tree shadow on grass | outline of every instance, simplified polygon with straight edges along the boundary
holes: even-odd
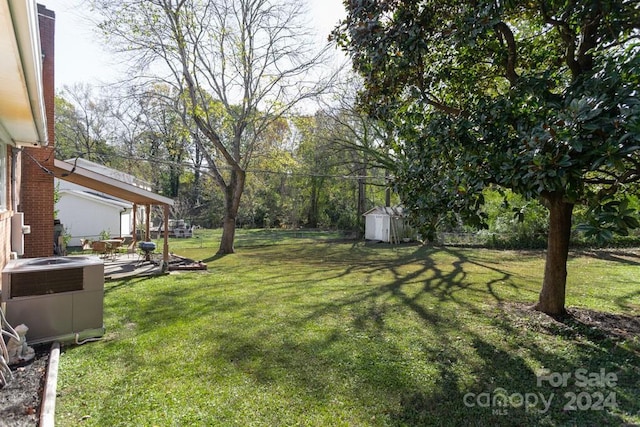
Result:
[[[214,255],[202,260],[202,262],[207,263],[216,261],[221,259],[230,254],[219,253],[215,253]]]
[[[632,304],[630,301],[632,300],[639,301],[640,293],[640,288],[636,291],[630,292],[628,294],[617,297],[615,299],[616,304],[621,308],[627,310],[634,311],[640,313],[640,304]]]
[[[492,425],[521,425],[535,423],[569,423],[575,418],[583,425],[622,424],[623,419],[618,412],[618,408],[628,415],[634,415],[640,408],[639,404],[629,397],[638,394],[638,368],[619,368],[634,359],[634,366],[640,366],[640,351],[619,348],[612,358],[611,345],[605,339],[606,334],[572,317],[565,320],[571,329],[588,329],[585,342],[579,336],[566,336],[553,331],[541,339],[553,341],[558,339],[565,340],[567,345],[577,348],[570,354],[565,354],[557,347],[545,351],[534,338],[527,340],[527,326],[500,321],[498,326],[505,338],[518,344],[506,351],[494,341],[489,341],[454,318],[439,314],[426,308],[419,294],[431,295],[441,302],[455,302],[461,311],[466,310],[478,316],[488,316],[486,312],[459,295],[479,291],[466,282],[465,266],[471,264],[492,270],[501,276],[486,282],[486,290],[501,307],[505,303],[493,289],[495,283],[512,283],[512,273],[469,258],[454,249],[446,251],[457,258],[452,264],[452,269],[443,271],[427,256],[421,269],[408,274],[397,274],[394,282],[359,297],[362,299],[345,301],[345,305],[357,304],[368,300],[368,308],[362,311],[362,316],[354,318],[354,325],[359,328],[372,322],[378,330],[385,327],[385,307],[371,303],[371,299],[379,299],[386,294],[392,294],[406,307],[424,320],[428,328],[436,330],[441,336],[443,348],[453,348],[446,360],[435,360],[440,372],[435,388],[428,393],[420,391],[420,384],[410,385],[401,391],[400,409],[391,416],[400,424],[417,425],[452,425],[471,424],[486,425],[487,416]],[[593,376],[602,369],[626,376],[626,381],[621,381],[619,387],[605,390],[609,395],[618,396],[617,406],[601,410],[596,406],[575,414],[568,399],[586,391],[576,386],[576,378],[564,391],[537,384],[539,372],[533,370],[530,363],[518,355],[525,348],[541,366],[553,367],[557,372],[574,374],[577,369],[585,369]],[[455,345],[451,344],[451,333],[456,330],[462,335],[472,336],[475,355],[483,360],[482,370],[475,373],[475,383],[466,390],[461,385],[458,370],[452,367],[458,363]],[[464,401],[470,392],[475,391],[474,396],[487,392],[493,398],[497,389],[507,390],[510,386],[514,401],[505,408],[493,405],[481,407],[477,404],[469,407]],[[403,286],[421,279],[424,284],[421,293],[409,295],[403,291]],[[589,389],[582,399],[597,399],[596,390]],[[523,406],[517,399],[521,396],[530,398],[529,404]],[[379,266],[395,271],[396,266]],[[545,398],[550,407],[545,407]],[[414,254],[409,258],[415,262]]]
[[[517,337],[514,342],[545,368],[545,372],[536,371],[532,383],[535,392],[555,397],[552,406],[546,414],[541,414],[541,420],[552,421],[561,425],[625,425],[623,414],[628,417],[640,414],[640,402],[636,399],[640,392],[640,341],[637,337],[640,330],[640,319],[636,316],[617,315],[570,307],[568,316],[557,319],[532,310],[523,304],[510,303],[503,305],[501,314],[494,318],[494,324],[504,331],[506,336]],[[555,384],[547,378],[555,375],[555,381],[563,375],[566,381]],[[613,376],[614,382],[603,381]]]
[[[461,374],[465,360],[456,354],[450,354],[448,360],[437,362],[439,372],[433,388],[403,395],[401,407],[393,415],[394,425],[455,426],[465,425],[476,426],[488,426],[535,425],[537,420],[537,408],[525,409],[513,406],[498,397],[505,395],[510,396],[517,392],[521,379],[532,376],[531,369],[523,359],[501,349],[476,334],[470,334],[472,345],[475,350],[475,357],[481,361],[473,373],[471,383],[467,374]]]
[[[224,292],[206,292],[195,287],[166,286],[155,291],[151,298],[135,309],[144,311],[140,327],[144,332],[169,322],[178,313],[183,320],[206,316],[214,323],[226,313],[235,313],[229,322],[210,326],[201,337],[203,343],[213,343],[200,358],[225,366],[223,370],[239,374],[259,390],[279,390],[275,393],[296,397],[269,408],[268,419],[280,424],[291,424],[304,419],[306,411],[341,411],[342,406],[354,412],[352,423],[367,425],[622,425],[622,414],[635,414],[640,408],[633,398],[638,395],[639,357],[636,348],[606,339],[587,325],[567,323],[567,330],[538,321],[531,312],[513,313],[495,285],[515,287],[513,274],[499,266],[471,258],[463,251],[445,249],[451,263],[445,266],[434,258],[434,250],[422,247],[391,260],[375,257],[359,263],[337,257],[329,247],[324,247],[308,261],[316,263],[328,279],[345,278],[343,289],[322,299],[309,294],[309,277],[284,272],[265,280],[259,294],[225,298]],[[595,411],[566,411],[567,393],[594,393],[600,390],[578,388],[574,381],[561,389],[538,383],[538,368],[543,366],[554,372],[575,374],[576,370],[616,372],[621,382],[607,391],[617,393],[619,410]],[[383,274],[392,278],[388,283],[356,286],[349,283],[350,274],[357,271],[373,278]],[[295,302],[287,313],[269,312],[269,307],[254,304],[265,299],[276,300],[284,296]],[[492,276],[484,283],[470,280],[470,267],[490,270]],[[537,404],[525,409],[518,396],[538,396]],[[493,398],[504,391],[511,398],[504,407],[494,402]],[[269,281],[288,277],[290,283],[269,287]],[[541,396],[548,400],[553,393],[554,401],[545,412]],[[203,376],[202,381],[216,389],[222,385]],[[323,283],[316,281],[314,292],[323,291]],[[488,405],[480,396],[489,395]]]
[[[121,279],[116,279],[105,281],[105,286],[104,291],[105,295],[116,291],[121,288],[125,288],[133,286],[144,283],[158,276],[149,275],[147,276],[139,276]]]
[[[521,348],[526,348],[542,366],[555,366],[563,372],[574,372],[580,368],[596,372],[600,369],[615,369],[615,363],[608,359],[609,345],[598,342],[598,334],[590,336],[591,355],[567,357],[557,350],[543,351],[535,344],[519,339],[526,331],[499,322],[504,337],[519,343],[507,351],[495,341],[488,340],[455,318],[439,315],[426,309],[418,294],[409,296],[403,292],[403,287],[430,271],[430,277],[424,280],[422,293],[431,295],[441,302],[454,302],[461,311],[467,311],[479,316],[487,316],[486,312],[467,299],[469,293],[480,292],[466,281],[465,266],[473,265],[488,269],[499,274],[498,278],[487,281],[486,290],[501,307],[504,302],[492,288],[495,283],[511,283],[512,275],[506,271],[469,258],[455,250],[445,250],[456,257],[450,270],[443,271],[427,258],[423,269],[397,278],[395,282],[379,288],[369,296],[379,298],[386,293],[394,295],[405,306],[418,315],[441,336],[442,347],[453,349],[444,360],[433,360],[441,373],[430,393],[410,391],[415,385],[402,392],[400,410],[391,417],[403,425],[488,425],[526,425],[541,423],[569,422],[574,418],[565,410],[572,393],[579,394],[582,390],[559,392],[549,387],[538,387],[538,374],[519,354]],[[456,347],[450,342],[452,332],[457,330],[462,336],[472,336],[474,354],[482,360],[482,369],[474,373],[475,383],[466,388],[462,385],[459,370],[454,367],[466,358],[455,351]],[[611,411],[580,413],[577,419],[584,420],[584,425],[621,424],[623,420],[613,407]],[[639,405],[626,397],[638,391],[628,382],[620,388],[607,390],[615,395],[620,392],[619,404],[626,406],[626,414],[634,414]],[[507,393],[511,400],[503,407],[495,403],[496,392]],[[384,314],[377,310],[371,313],[379,326],[384,324]],[[631,356],[638,360],[637,353],[622,350],[618,363]],[[577,353],[586,353],[583,348],[585,344],[569,339],[566,345],[575,345],[580,349]],[[477,400],[482,394],[492,399],[489,404]],[[631,372],[628,377],[637,378],[639,374]],[[529,398],[526,405],[517,399]],[[551,334],[550,340],[557,338],[558,334]],[[360,318],[357,325],[365,324]]]
[[[450,269],[444,270],[429,256],[430,249],[420,248],[402,259],[383,263],[378,260],[346,267],[344,272],[334,274],[348,276],[354,269],[365,270],[370,276],[390,272],[394,278],[391,283],[349,293],[342,299],[311,304],[307,315],[290,319],[284,329],[293,332],[280,337],[278,331],[267,327],[253,334],[238,330],[213,331],[212,340],[224,342],[217,354],[261,383],[279,383],[282,370],[288,371],[285,381],[294,383],[292,387],[316,401],[328,405],[336,399],[357,402],[361,405],[380,405],[376,399],[383,395],[386,408],[373,416],[378,421],[371,424],[404,425],[469,425],[485,412],[483,408],[464,406],[465,389],[459,372],[467,362],[467,355],[457,353],[458,341],[456,334],[469,335],[465,324],[442,307],[454,302],[466,310],[473,307],[460,293],[485,291],[471,288],[465,268],[468,259],[460,253],[455,256]],[[416,362],[424,370],[431,371],[434,378],[422,383],[411,372],[411,359],[402,347],[390,342],[390,323],[396,322],[393,311],[407,310],[417,316],[426,333],[439,337],[435,341],[416,338],[423,349],[421,357],[429,363]],[[339,324],[325,333],[314,334],[313,340],[295,336],[313,325],[320,325],[328,319],[340,319]],[[419,263],[419,268],[404,273],[401,267],[408,263]],[[502,271],[501,280],[510,280],[510,274]],[[425,304],[425,295],[429,296],[430,307]],[[509,366],[500,368],[509,373]]]
[[[609,250],[601,249],[597,249],[593,250],[583,250],[571,251],[574,255],[590,257],[598,259],[635,266],[640,265],[640,253],[636,250],[631,250],[613,249]]]

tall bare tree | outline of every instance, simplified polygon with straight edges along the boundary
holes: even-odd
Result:
[[[163,82],[174,87],[180,95],[195,132],[205,136],[195,140],[208,164],[208,171],[224,194],[225,203],[222,239],[218,253],[224,254],[234,252],[235,225],[248,167],[252,157],[264,140],[261,136],[273,122],[281,118],[306,99],[316,96],[326,88],[328,81],[320,78],[317,71],[327,50],[309,42],[311,25],[304,21],[304,3],[293,0],[92,0],[93,5],[103,18],[100,25],[109,45],[133,57],[131,76],[146,82]],[[226,126],[218,127],[222,116]]]
[[[328,134],[334,146],[343,153],[342,157],[349,166],[350,172],[358,177],[358,214],[361,220],[363,212],[373,206],[367,206],[366,195],[366,187],[368,182],[373,185],[385,187],[387,194],[386,206],[390,204],[390,189],[386,178],[382,174],[388,175],[389,171],[393,169],[394,158],[385,144],[389,139],[390,130],[385,122],[377,120],[369,116],[357,102],[357,94],[364,89],[362,80],[356,75],[349,73],[343,78],[341,82],[333,86],[333,96],[326,100],[322,109],[329,119],[324,121],[330,126]]]
[[[95,95],[91,87],[83,84],[75,84],[71,86],[65,86],[56,96],[55,110],[56,144],[56,157],[63,159],[75,157],[80,157],[108,165],[113,149],[110,145],[111,139],[114,133],[113,112],[113,106],[105,96]]]

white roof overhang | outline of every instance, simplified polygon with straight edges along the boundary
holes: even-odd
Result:
[[[37,6],[35,0],[0,0],[0,59],[0,137],[0,141],[17,146],[47,146],[46,116],[43,93],[42,63]]]
[[[71,196],[80,199],[91,201],[91,202],[107,206],[114,208],[125,209],[132,209],[132,202],[121,201],[120,199],[115,199],[108,197],[90,193],[86,191],[61,189],[59,192],[62,197]]]
[[[133,185],[111,177],[55,158],[54,163],[54,174],[57,178],[74,183],[117,198],[141,205],[163,205],[174,206],[174,200],[170,198],[156,194],[143,188]]]

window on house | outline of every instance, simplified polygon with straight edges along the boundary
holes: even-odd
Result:
[[[0,212],[7,210],[7,195],[8,191],[7,182],[7,145],[0,143]]]

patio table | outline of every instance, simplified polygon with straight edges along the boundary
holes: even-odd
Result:
[[[102,242],[106,244],[106,253],[111,256],[112,259],[116,256],[118,248],[122,245],[123,240],[121,239],[104,239],[99,241]]]

